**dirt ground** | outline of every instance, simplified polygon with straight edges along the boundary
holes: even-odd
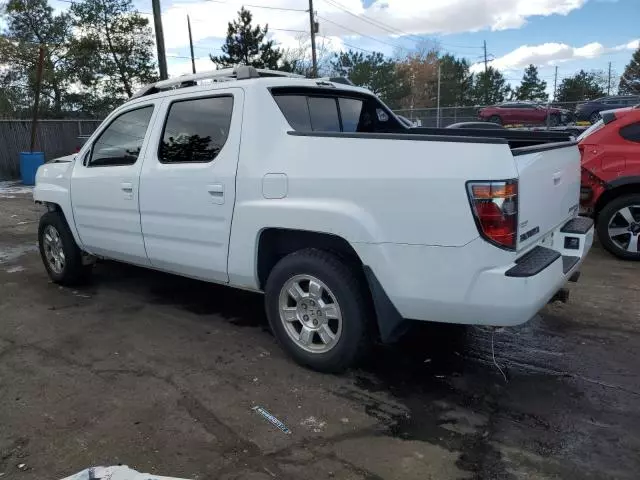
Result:
[[[365,365],[340,376],[323,375],[300,368],[284,356],[266,327],[261,296],[109,262],[98,264],[92,284],[79,290],[62,288],[49,282],[36,249],[38,211],[27,193],[0,194],[0,479],[57,479],[91,466],[125,464],[140,471],[194,479],[477,479],[638,478],[640,460],[640,265],[617,261],[596,246],[585,265],[580,283],[573,285],[570,303],[550,306],[525,326],[494,332],[495,358],[506,374],[506,381],[493,363],[491,330],[422,324],[396,346],[378,347]],[[251,409],[261,405],[284,423],[292,433],[284,434]]]

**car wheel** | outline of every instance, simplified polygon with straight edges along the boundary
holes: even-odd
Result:
[[[52,281],[63,285],[77,285],[87,280],[92,270],[93,265],[83,265],[82,252],[77,245],[62,213],[57,211],[45,213],[40,220],[38,234],[40,255],[48,274]]]
[[[640,194],[633,194],[614,199],[599,212],[597,222],[598,237],[604,248],[617,257],[628,260],[640,260],[639,242],[640,238]]]
[[[594,112],[589,116],[589,120],[591,124],[595,124],[597,122],[601,119],[601,116],[599,112]]]
[[[548,125],[552,127],[554,127],[559,126],[561,122],[560,117],[559,115],[555,114],[550,114],[549,116],[549,120]]]
[[[493,115],[488,118],[488,120],[489,122],[499,124],[497,125],[502,125],[503,123],[501,117],[497,115]]]
[[[316,370],[326,372],[339,372],[351,366],[360,359],[370,344],[368,322],[370,308],[367,294],[360,274],[335,255],[316,249],[306,249],[291,254],[279,261],[270,273],[265,290],[266,311],[272,331],[281,345],[298,363]]]

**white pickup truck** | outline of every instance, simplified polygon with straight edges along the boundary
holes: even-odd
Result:
[[[593,242],[593,221],[577,216],[580,184],[580,154],[573,139],[553,134],[495,130],[406,128],[389,109],[368,91],[333,80],[304,78],[240,67],[151,84],[107,117],[71,162],[44,164],[37,173],[34,200],[49,207],[39,223],[39,245],[44,265],[53,281],[68,285],[86,279],[96,258],[109,259],[264,293],[268,319],[278,341],[298,362],[322,371],[338,371],[352,365],[373,340],[392,341],[402,332],[405,319],[506,327],[526,322],[573,279]]]

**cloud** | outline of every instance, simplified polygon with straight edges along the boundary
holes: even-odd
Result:
[[[510,70],[521,69],[531,64],[539,66],[546,66],[577,59],[587,59],[596,58],[608,53],[613,52],[636,49],[640,43],[640,38],[624,44],[611,47],[606,47],[597,42],[590,43],[579,47],[575,47],[562,43],[546,43],[532,46],[524,45],[490,62],[490,65],[500,70]],[[485,67],[480,64],[472,65],[472,71],[480,71]]]
[[[583,6],[588,0],[376,0],[365,9],[361,0],[332,0],[328,2],[319,2],[315,7],[319,16],[321,34],[332,37],[357,37],[361,35],[392,38],[404,35],[431,35],[475,31],[486,29],[497,30],[520,28],[531,18],[537,16],[566,15]],[[236,13],[243,4],[244,0],[190,1],[174,3],[163,11],[163,23],[167,48],[178,48],[188,44],[186,21],[187,13],[191,18],[193,35],[195,42],[211,37],[222,38],[226,36],[227,23],[236,17]],[[252,0],[252,4],[272,7],[268,9],[249,7],[254,16],[254,23],[267,24],[292,39],[297,34],[276,29],[308,31],[308,15],[304,10],[306,3],[298,0]],[[273,7],[296,9],[301,11],[284,11]]]

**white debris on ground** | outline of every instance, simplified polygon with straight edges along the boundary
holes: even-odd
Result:
[[[324,427],[325,427],[327,423],[313,416],[310,416],[302,421],[300,424],[301,425],[311,430],[315,433],[319,433],[323,431]]]
[[[33,191],[33,186],[24,185],[20,182],[16,181],[0,181],[0,198],[17,198],[16,195],[20,195],[31,194]]]
[[[67,477],[61,480],[189,480],[187,479],[181,479],[174,477],[159,476],[146,473],[141,473],[131,469],[126,466],[111,466],[109,467],[93,467],[82,471],[74,475]]]
[[[6,269],[5,271],[8,273],[18,273],[23,271],[26,269],[22,266],[18,265]]]

